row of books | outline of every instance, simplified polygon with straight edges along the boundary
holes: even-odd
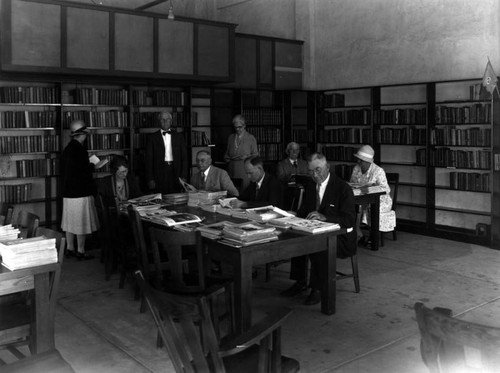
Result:
[[[55,104],[60,102],[59,89],[55,87],[0,87],[0,102],[5,103],[40,103]]]
[[[346,181],[349,181],[351,177],[353,169],[354,169],[354,164],[338,164],[334,166],[335,174],[342,179]]]
[[[322,130],[318,131],[318,141],[321,142],[352,143],[371,143],[371,133],[370,129],[354,128],[339,128],[341,129],[326,130]]]
[[[375,133],[375,143],[388,144],[413,145],[421,145],[426,143],[426,128],[417,128],[409,126],[411,127],[397,128],[384,128],[378,129]]]
[[[133,119],[134,127],[139,128],[159,128],[160,126],[158,119],[160,112],[134,112],[133,115]],[[187,111],[180,112],[178,111],[172,113],[172,127],[188,127],[192,124],[193,125],[197,125],[197,115],[196,111],[191,114]]]
[[[26,153],[49,152],[56,152],[60,151],[60,135],[31,135],[29,136],[8,136],[0,137],[0,153]]]
[[[459,190],[481,192],[490,192],[490,173],[454,172],[449,172],[449,178],[450,188],[455,190]]]
[[[73,121],[78,119],[83,120],[85,124],[89,127],[122,127],[120,128],[128,127],[128,113],[123,111],[111,110],[113,111],[103,111],[99,112],[93,111],[69,111],[65,113],[64,118],[64,128],[69,128],[69,124]]]
[[[4,111],[0,113],[0,128],[54,128],[57,121],[58,115],[56,111]]]
[[[440,106],[436,107],[436,114],[435,118],[436,124],[476,124],[478,123],[487,124],[491,123],[491,104],[487,103],[480,103],[467,106]]]
[[[359,147],[337,146],[325,146],[320,150],[325,156],[328,160],[355,162],[357,158],[354,157],[354,155],[357,151]]]
[[[490,95],[488,91],[485,88],[482,83],[477,83],[479,84],[474,84],[470,85],[470,100],[488,100],[490,99]]]
[[[89,150],[107,150],[129,148],[130,146],[130,140],[129,136],[122,133],[106,134],[100,134],[92,133],[87,136],[87,142]]]
[[[144,106],[185,106],[185,93],[181,91],[169,90],[155,90],[151,91],[141,90],[134,90],[132,93],[132,101],[133,105]]]
[[[191,142],[193,146],[207,146],[211,145],[211,144],[210,140],[205,131],[191,131]]]
[[[322,125],[369,125],[371,121],[370,122],[371,114],[370,109],[351,109],[344,111],[333,111],[335,112],[325,111],[321,112],[319,116],[319,123]]]
[[[90,105],[101,105],[120,106],[124,106],[128,104],[128,91],[124,89],[98,89],[93,87],[91,88],[77,88],[72,91],[74,102],[75,104]]]
[[[0,201],[7,203],[15,203],[26,202],[31,200],[32,186],[31,182],[26,184],[6,185],[0,185]]]
[[[427,121],[427,113],[426,108],[415,109],[411,108],[398,108],[400,109],[381,110],[374,110],[373,119],[373,123],[378,125],[383,124],[398,124],[402,125],[411,124],[420,124],[424,125]]]
[[[56,247],[56,238],[47,238],[42,236],[25,239],[16,239],[0,242],[0,254],[2,258],[2,265],[11,270],[15,270],[37,266],[50,264],[58,262],[58,255]]]
[[[282,136],[282,134],[281,129],[277,128],[255,127],[253,127],[248,131],[256,137],[258,143],[261,142],[281,142]]]
[[[318,95],[318,102],[319,106],[324,108],[331,107],[344,107],[345,105],[345,94],[333,93],[331,94]]]
[[[487,170],[491,169],[491,151],[485,150],[466,151],[464,150],[452,150],[449,148],[438,148],[430,151],[430,166],[437,167],[452,167],[468,169],[482,169]]]
[[[283,148],[282,144],[266,144],[258,143],[257,145],[258,151],[261,157],[264,159],[271,161],[278,161],[282,159],[283,157]]]
[[[292,140],[299,143],[304,142],[313,142],[314,136],[314,132],[313,130],[303,129],[294,129],[296,128],[292,129]],[[304,154],[306,153],[301,153]]]
[[[434,128],[431,132],[431,145],[447,145],[470,146],[482,146],[489,147],[491,143],[491,136],[492,132],[490,128],[482,128],[476,127],[463,129],[459,129],[455,127],[446,127],[442,128]]]
[[[245,118],[247,126],[262,125],[282,125],[282,114],[281,110],[274,109],[268,108],[262,108],[260,109],[243,109],[242,114]]]
[[[16,165],[17,177],[28,177],[47,176],[51,176],[59,174],[59,160],[60,159],[56,158],[44,159],[17,160]]]

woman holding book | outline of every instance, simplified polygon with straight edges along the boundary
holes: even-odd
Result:
[[[354,168],[349,182],[364,185],[378,185],[386,193],[380,196],[380,209],[379,226],[381,231],[389,231],[393,230],[396,224],[396,219],[395,214],[387,214],[391,211],[392,205],[392,200],[390,194],[390,187],[387,181],[385,171],[379,166],[374,163],[374,151],[372,147],[368,145],[363,145],[354,155],[357,159],[357,163]],[[357,232],[360,243],[366,243],[362,232],[360,228],[360,223],[369,224],[369,206],[362,206],[358,217]]]
[[[112,174],[106,177],[99,179],[98,184],[98,189],[99,193],[103,199],[104,204],[107,206],[114,204],[115,198],[119,201],[125,201],[143,195],[138,185],[136,178],[130,173],[127,159],[121,155],[114,155],[110,163],[110,169]]]

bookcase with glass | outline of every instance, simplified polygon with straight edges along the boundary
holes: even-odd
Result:
[[[368,88],[334,90],[319,92],[317,96],[317,109],[318,107],[316,138],[317,150],[323,153],[335,168],[336,174],[345,180],[349,180],[356,159],[354,155],[362,144],[372,144],[372,90]]]
[[[21,205],[23,209],[29,210],[39,216],[42,224],[48,225],[56,221],[57,207],[57,179],[59,175],[60,133],[59,129],[60,117],[60,85],[56,83],[9,81],[1,81],[0,86],[0,204],[4,207],[11,205]]]
[[[240,91],[227,88],[213,88],[211,95],[211,143],[213,147],[211,148],[213,161],[220,167],[225,168],[224,154],[227,148],[227,141],[228,137],[233,131],[232,119],[236,113],[237,115],[241,107],[241,96],[235,93]]]
[[[193,87],[191,90],[191,135],[190,139],[191,147],[191,164],[193,169],[196,165],[196,155],[199,150],[207,150],[211,155],[211,150],[214,146],[211,141],[211,92],[210,88],[197,88]],[[193,173],[192,169],[191,176]]]
[[[314,136],[315,130],[315,92],[305,91],[293,90],[284,92],[284,126],[283,143],[285,147],[291,141],[298,143],[301,148],[301,157],[305,159],[309,154],[315,151]]]
[[[399,173],[399,182],[397,206],[398,225],[407,224],[415,229],[415,226],[426,227],[429,221],[427,207],[432,204],[427,193],[427,171],[426,156],[427,142],[428,84],[413,84],[405,85],[385,86],[374,88],[373,97],[373,117],[374,147],[379,165],[384,168],[386,173]]]

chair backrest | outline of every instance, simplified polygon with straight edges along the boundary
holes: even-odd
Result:
[[[207,372],[212,371],[225,372],[222,360],[218,353],[218,343],[214,329],[211,322],[210,313],[204,297],[198,298],[198,302],[186,301],[182,297],[167,293],[159,292],[151,287],[144,279],[140,271],[136,271],[135,275],[139,286],[144,295],[158,330],[163,340],[176,371],[188,373],[193,372]],[[202,345],[199,333],[200,328],[206,346]]]
[[[389,185],[390,185],[391,189],[391,197],[393,202],[392,205],[392,210],[396,211],[397,203],[398,188],[399,182],[399,173],[386,173],[386,177]]]
[[[15,218],[12,222],[12,225],[20,229],[21,229],[21,236],[25,238],[31,238],[35,236],[36,229],[38,228],[40,220],[39,216],[33,213],[29,212],[25,210],[20,210]]]
[[[438,372],[497,372],[500,365],[500,328],[490,327],[456,319],[451,316],[451,310],[441,308],[429,309],[419,302],[415,304],[415,312],[421,336],[421,357],[431,373]]]
[[[154,282],[155,286],[162,287],[169,291],[179,293],[199,293],[205,291],[205,259],[201,235],[199,231],[187,232],[182,232],[150,227],[149,232],[155,268]],[[184,264],[183,255],[189,254],[191,263],[195,266],[194,271],[190,272],[190,269]],[[170,277],[166,278],[164,267],[164,263],[168,263]]]
[[[293,188],[293,196],[289,210],[292,211],[297,212],[300,208],[301,207],[304,193],[304,186],[300,184],[296,184]]]
[[[6,212],[5,210],[5,215],[2,215],[3,219],[3,221],[2,225],[7,225],[12,223],[12,220],[14,208],[13,206],[8,206]]]

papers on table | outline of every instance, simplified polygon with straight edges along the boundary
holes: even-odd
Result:
[[[155,212],[151,212],[145,215],[144,217],[158,223],[167,225],[167,226],[171,227],[182,224],[197,223],[201,222],[203,220],[199,216],[189,213],[178,213],[166,210],[158,210]]]
[[[210,192],[208,191],[199,191],[195,193],[188,193],[188,206],[202,206],[213,205],[218,203],[220,199],[226,197],[227,191]]]
[[[292,216],[277,219],[273,219],[269,222],[277,226],[288,228],[288,227],[294,230],[314,234],[337,230],[341,228],[339,224],[327,222],[316,220],[310,220]]]
[[[273,205],[268,205],[268,206],[246,209],[248,219],[257,221],[264,222],[274,219],[293,216],[293,214],[287,212],[277,207],[271,206]]]
[[[186,204],[188,200],[188,193],[172,193],[170,194],[165,194],[162,199],[165,204],[175,205],[182,204]]]
[[[280,232],[275,229],[277,228],[267,226],[253,222],[244,223],[226,226],[222,230],[222,238],[221,243],[236,247],[241,247],[263,243],[277,240]]]
[[[154,194],[150,194],[142,196],[128,200],[129,203],[135,204],[149,202],[161,202],[162,198],[162,197],[161,193],[156,193]]]
[[[0,243],[0,254],[2,257],[2,265],[11,270],[21,269],[30,267],[56,263],[58,262],[58,256],[56,248],[56,238],[47,238],[44,236],[40,236],[27,239],[18,239],[6,241]]]
[[[380,185],[370,184],[349,183],[348,183],[351,187],[355,196],[358,195],[368,194],[375,193],[384,192],[384,191]]]

